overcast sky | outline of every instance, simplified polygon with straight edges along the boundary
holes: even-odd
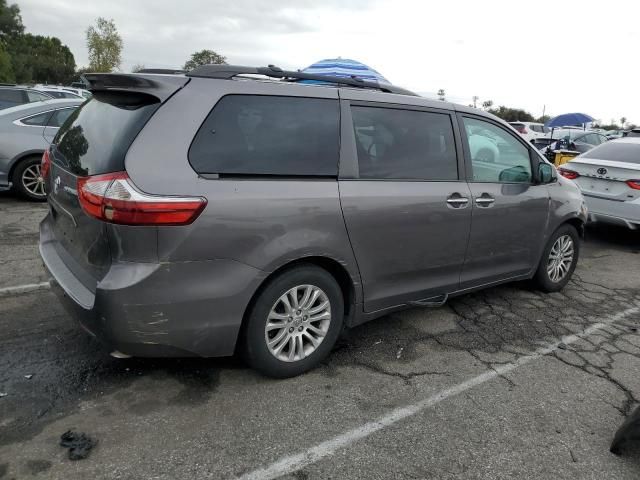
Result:
[[[640,44],[640,4],[637,0],[615,1],[533,1],[451,0],[439,2],[388,0],[172,0],[14,0],[19,4],[27,32],[56,36],[71,49],[79,66],[88,64],[84,30],[99,16],[113,18],[124,42],[122,71],[128,71],[137,62],[149,67],[180,67],[193,51],[208,48],[225,55],[230,63],[256,65],[274,64],[287,68],[303,68],[320,59],[337,57],[352,58],[372,66],[394,83],[429,96],[443,87],[449,100],[469,104],[473,95],[512,107],[524,108],[536,116],[542,115],[543,105],[550,114],[583,111],[605,122],[625,116],[630,122],[640,123],[640,61],[638,55]]]

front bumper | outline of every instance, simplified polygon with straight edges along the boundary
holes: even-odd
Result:
[[[163,263],[114,263],[106,276],[96,284],[95,293],[76,280],[57,254],[53,240],[44,240],[41,236],[40,252],[46,268],[53,278],[52,288],[68,312],[79,321],[83,328],[111,348],[132,356],[154,357],[159,356],[227,356],[233,354],[246,307],[265,275],[262,271],[238,262],[224,259],[198,262]]]

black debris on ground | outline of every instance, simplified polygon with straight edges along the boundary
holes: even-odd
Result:
[[[92,448],[96,445],[97,441],[93,439],[84,433],[76,432],[72,430],[68,430],[60,436],[60,444],[61,446],[69,449],[69,460],[79,460],[87,458]]]

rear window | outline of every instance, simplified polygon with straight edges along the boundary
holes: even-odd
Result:
[[[640,164],[640,143],[626,143],[611,141],[613,142],[608,142],[581,155],[582,158],[590,158],[623,162],[638,164]]]
[[[236,175],[321,176],[337,176],[339,149],[339,106],[337,100],[296,97],[229,95],[221,99],[208,116],[195,137],[189,152],[189,161],[196,172]]]
[[[85,176],[124,170],[124,158],[132,142],[148,120],[161,104],[156,98],[146,94],[105,92],[95,94],[92,98],[74,111],[55,137],[52,147],[53,160],[76,175]]]

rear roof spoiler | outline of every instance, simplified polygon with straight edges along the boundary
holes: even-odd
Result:
[[[97,92],[114,91],[137,92],[143,93],[154,96],[163,102],[186,84],[190,80],[186,76],[180,75],[127,74],[99,73],[87,73],[82,75],[83,81],[89,85],[89,90],[94,93]]]

